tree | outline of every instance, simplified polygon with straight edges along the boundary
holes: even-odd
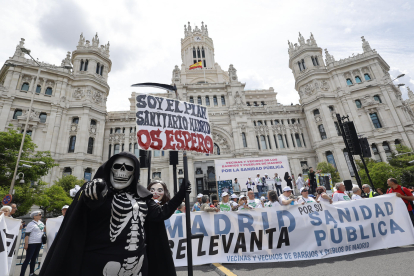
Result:
[[[340,182],[340,177],[339,173],[335,167],[331,164],[327,162],[319,162],[316,169],[321,171],[321,173],[329,173],[331,174],[332,182],[335,183]]]
[[[61,186],[57,185],[52,185],[51,187],[47,187],[47,183],[43,182],[44,181],[39,181],[38,185],[39,187],[38,192],[34,196],[34,204],[38,206],[44,213],[45,218],[49,214],[53,216],[61,215],[61,208],[65,205],[71,205],[72,199],[67,195],[65,191]]]
[[[24,183],[20,183],[20,180],[15,182],[13,198],[13,202],[17,204],[18,208],[16,216],[20,216],[26,214],[30,209],[33,204],[34,199],[32,197],[33,191],[37,191],[37,187],[33,184],[49,173],[50,169],[57,165],[54,161],[49,151],[34,151],[38,147],[31,139],[30,135],[26,135],[24,145],[22,151],[21,160],[30,161],[32,162],[41,161],[45,163],[45,165],[26,163],[30,164],[31,168],[26,168],[22,167],[18,169],[18,173],[23,171],[24,175]],[[8,131],[0,132],[0,198],[9,193],[11,183],[20,147],[22,136],[19,129],[17,130],[13,129],[11,124],[7,130]]]
[[[376,162],[371,159],[365,159],[368,170],[374,186],[376,188],[380,188],[385,192],[388,188],[387,183],[387,179],[392,178],[390,177],[400,180],[400,170],[387,163],[383,162]],[[360,177],[363,184],[369,184],[369,180],[366,173],[362,163],[359,159],[356,162],[360,169],[358,172]]]
[[[70,196],[69,191],[75,187],[75,185],[83,186],[81,185],[83,185],[85,181],[80,179],[77,179],[75,176],[71,175],[65,175],[61,178],[60,178],[54,182],[55,184],[56,185],[62,187],[68,196]]]

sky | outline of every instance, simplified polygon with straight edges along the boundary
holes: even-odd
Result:
[[[181,40],[184,36],[184,25],[189,22],[200,27],[202,21],[208,25],[209,35],[213,40],[215,49],[215,60],[225,71],[233,63],[240,81],[246,84],[246,90],[275,88],[278,102],[285,104],[298,103],[299,97],[294,87],[294,77],[288,65],[288,40],[297,43],[299,31],[307,40],[312,32],[319,47],[326,49],[338,60],[362,52],[362,35],[390,66],[390,75],[395,77],[403,72],[406,76],[397,80],[396,84],[403,83],[414,91],[414,1],[363,1],[349,1],[335,0],[323,1],[301,0],[291,1],[259,0],[193,1],[181,0],[177,1],[89,0],[30,1],[16,0],[0,0],[0,64],[4,63],[14,52],[21,37],[26,39],[25,46],[32,50],[32,55],[42,61],[59,65],[69,51],[75,50],[81,33],[90,41],[97,32],[102,45],[110,42],[110,55],[112,66],[108,81],[110,89],[107,105],[108,111],[129,110],[129,97],[133,91],[142,92],[141,88],[131,88],[131,84],[142,82],[171,83],[172,71],[175,65],[181,65]],[[403,98],[407,98],[407,89],[402,87]]]

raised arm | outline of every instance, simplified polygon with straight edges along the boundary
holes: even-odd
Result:
[[[85,182],[85,187],[83,191],[85,195],[84,198],[85,203],[89,208],[93,209],[97,208],[102,205],[106,198],[108,190],[107,184],[106,183],[103,179],[97,178],[98,179],[93,179],[93,180],[86,183]]]

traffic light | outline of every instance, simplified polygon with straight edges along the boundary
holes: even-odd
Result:
[[[356,130],[353,122],[352,121],[350,122],[344,122],[343,124],[344,134],[347,142],[350,149],[350,153],[353,155],[360,155],[361,153],[361,148]]]

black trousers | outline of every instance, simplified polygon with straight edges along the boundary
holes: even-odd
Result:
[[[26,253],[26,257],[24,262],[22,265],[20,276],[24,276],[28,265],[30,262],[30,274],[34,273],[35,266],[36,264],[36,260],[39,254],[42,244],[43,243],[38,243],[34,244],[29,244]]]
[[[278,196],[280,196],[281,193],[282,195],[282,189],[281,185],[276,185],[276,188]]]

